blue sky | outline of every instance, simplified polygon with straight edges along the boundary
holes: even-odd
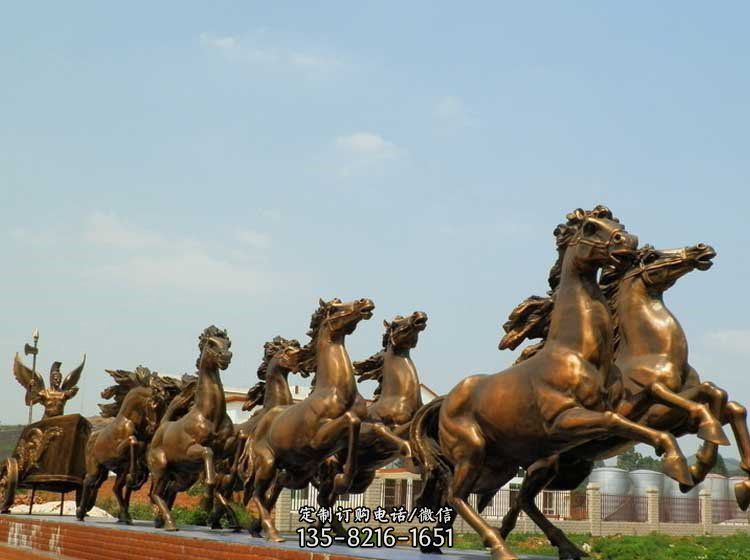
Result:
[[[60,359],[66,371],[88,352],[81,393],[68,409],[93,414],[108,378],[103,368],[133,368],[140,363],[172,375],[192,370],[199,331],[212,322],[230,330],[236,357],[225,377],[229,387],[253,385],[263,343],[277,334],[302,339],[318,299],[371,297],[377,306],[375,319],[361,325],[348,343],[353,358],[363,358],[378,349],[383,319],[420,309],[431,319],[414,355],[424,383],[443,393],[468,374],[499,371],[515,358],[497,349],[502,323],[515,304],[531,293],[543,293],[554,252],[553,228],[570,209],[606,203],[641,240],[663,248],[708,242],[719,252],[714,269],[685,277],[666,297],[689,335],[693,366],[739,400],[750,402],[748,299],[748,131],[750,123],[747,5],[674,2],[473,4],[413,2],[249,3],[132,2],[125,5],[77,2],[39,5],[7,3],[0,21],[0,187],[4,319],[0,325],[0,355],[6,358],[7,389],[0,394],[1,421],[20,422],[25,418],[21,389],[10,376],[12,357],[39,327],[41,369]]]

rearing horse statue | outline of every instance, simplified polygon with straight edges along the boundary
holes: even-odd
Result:
[[[611,411],[610,401],[615,398],[621,380],[613,362],[612,318],[606,301],[597,282],[597,272],[606,265],[622,266],[636,254],[637,238],[626,231],[607,208],[600,206],[589,212],[575,210],[555,231],[559,256],[560,283],[551,317],[547,344],[531,358],[498,374],[470,376],[460,383],[446,396],[435,400],[420,409],[412,422],[411,439],[415,456],[424,469],[425,483],[420,500],[422,505],[440,506],[446,493],[448,502],[479,534],[494,560],[516,559],[497,530],[493,529],[469,504],[468,497],[473,492],[480,494],[480,510],[522,466],[528,472],[552,468],[555,464],[548,459],[595,438],[614,435],[648,444],[664,455],[664,472],[684,484],[691,481],[687,463],[673,436],[635,423]]]
[[[226,332],[213,325],[204,330],[199,339],[200,354],[197,362],[198,374],[194,400],[188,412],[176,421],[170,416],[171,406],[161,422],[147,451],[147,463],[152,476],[150,498],[159,511],[156,523],[169,531],[178,530],[171,515],[171,505],[177,492],[186,490],[196,482],[203,470],[210,497],[215,497],[228,512],[232,512],[222,495],[215,492],[216,482],[215,462],[236,449],[234,426],[226,411],[225,395],[219,371],[227,368],[231,362],[231,342]]]
[[[302,367],[303,371],[316,371],[313,390],[304,401],[288,406],[275,407],[263,416],[251,441],[250,453],[252,469],[248,484],[252,485],[252,496],[247,508],[259,513],[262,529],[269,540],[282,541],[270,512],[282,487],[294,484],[298,487],[308,484],[324,459],[345,449],[346,455],[342,472],[335,476],[333,484],[335,492],[346,492],[351,485],[356,468],[356,454],[361,424],[367,413],[364,401],[358,392],[352,364],[344,344],[346,336],[352,333],[361,320],[371,318],[374,305],[368,298],[345,303],[335,299],[328,302],[321,300],[318,310],[313,314],[308,335],[312,338],[304,350],[309,354]]]
[[[115,403],[99,405],[102,417],[114,419],[102,428],[92,433],[87,442],[86,451],[86,469],[81,498],[76,514],[81,522],[95,503],[98,490],[110,471],[116,474],[113,490],[119,506],[118,522],[131,524],[132,520],[128,512],[131,493],[141,487],[149,475],[143,464],[146,447],[151,439],[169,403],[180,392],[180,381],[167,377],[160,377],[147,368],[140,366],[133,372],[122,370],[107,370],[116,383],[100,393],[103,399],[115,398]]]
[[[417,344],[420,333],[427,327],[427,315],[422,312],[415,312],[407,317],[397,316],[390,322],[384,321],[385,330],[382,343],[383,349],[366,360],[354,363],[355,375],[359,376],[359,381],[378,380],[374,401],[367,408],[367,417],[362,424],[357,449],[357,468],[349,493],[356,494],[364,492],[374,479],[376,471],[400,457],[412,455],[407,441],[411,421],[417,410],[423,406],[419,377],[410,353]],[[333,508],[339,495],[333,489],[333,478],[341,469],[344,459],[341,453],[330,458],[322,465],[318,475],[318,505],[323,508]],[[343,527],[334,517],[330,524],[338,535],[346,534]]]
[[[711,267],[715,251],[709,246],[700,244],[676,250],[655,250],[648,246],[642,248],[631,268],[625,271],[605,270],[600,283],[613,311],[616,352],[615,362],[622,374],[624,390],[623,397],[616,407],[617,412],[652,428],[669,431],[678,436],[693,432],[706,441],[697,455],[697,463],[690,468],[693,484],[702,481],[715,463],[719,445],[728,443],[721,428],[722,423],[731,423],[745,465],[750,463],[750,444],[744,407],[727,401],[726,393],[711,383],[701,382],[697,372],[689,365],[687,340],[680,324],[664,304],[663,293],[681,277],[693,270],[706,270]],[[514,503],[504,519],[500,533],[506,536],[513,528],[520,510],[526,511],[556,546],[563,538],[535,505],[534,498],[543,488],[559,490],[576,488],[589,474],[595,460],[617,455],[634,444],[622,438],[607,438],[589,443],[560,455],[546,479],[529,472]],[[504,327],[508,333],[501,343],[501,348],[517,346],[530,333],[535,332],[534,338],[544,338],[554,295],[550,298],[529,298],[511,314],[511,319]],[[737,498],[741,508],[747,509],[746,495],[747,481],[737,484]],[[544,340],[524,352],[520,360],[527,358],[544,345]]]

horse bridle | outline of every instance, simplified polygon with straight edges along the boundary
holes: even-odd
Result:
[[[584,222],[578,230],[572,240],[568,243],[568,247],[580,244],[586,245],[599,248],[609,248],[615,239],[616,236],[620,236],[620,240],[624,240],[624,235],[625,229],[621,227],[614,229],[611,233],[609,238],[606,242],[602,241],[587,239],[583,237],[583,232]]]
[[[687,261],[688,257],[686,248],[682,248],[677,255],[669,259],[659,262],[646,265],[641,258],[638,267],[634,268],[621,277],[624,280],[639,275],[643,275],[645,282],[652,283],[648,275],[650,272],[671,266],[677,263],[681,263]]]

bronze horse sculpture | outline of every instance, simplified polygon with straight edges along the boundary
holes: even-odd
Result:
[[[468,497],[471,492],[479,493],[479,510],[483,509],[495,493],[523,467],[530,473],[553,468],[551,458],[593,439],[614,435],[653,446],[664,458],[664,472],[681,483],[692,483],[688,465],[673,436],[635,423],[612,411],[610,401],[615,398],[621,383],[617,369],[613,365],[613,331],[610,310],[597,282],[597,271],[608,265],[623,267],[636,254],[637,238],[627,232],[607,208],[599,206],[588,213],[578,209],[567,216],[567,222],[555,228],[560,279],[546,344],[536,354],[523,362],[495,375],[474,375],[459,383],[447,396],[434,400],[418,411],[411,425],[412,449],[424,472],[425,484],[419,501],[435,510],[445,499],[479,534],[494,560],[516,559],[499,532],[490,526],[469,504]],[[578,549],[567,551],[561,546],[561,557],[577,557]],[[453,522],[444,520],[440,526],[448,526]],[[424,546],[423,551],[437,551]]]
[[[305,377],[310,373],[301,371],[302,360],[306,354],[297,340],[289,340],[277,335],[273,340],[265,343],[263,359],[257,371],[259,382],[248,390],[247,399],[241,408],[245,411],[250,411],[262,402],[262,407],[244,422],[234,426],[240,453],[235,453],[231,465],[227,458],[222,467],[217,467],[217,492],[221,492],[225,500],[229,500],[233,492],[244,488],[246,480],[251,469],[249,440],[252,436],[259,422],[268,411],[277,406],[286,406],[295,403],[288,384],[289,372],[300,373]],[[208,524],[217,529],[222,511],[215,509],[209,517]],[[245,506],[249,500],[251,488],[249,486],[243,499]],[[238,489],[238,482],[242,483]]]
[[[308,335],[312,340],[302,349],[307,355],[301,369],[315,372],[314,387],[307,399],[293,405],[276,407],[265,413],[250,441],[250,460],[252,469],[247,480],[252,489],[248,508],[259,515],[262,529],[267,539],[279,542],[284,540],[277,531],[274,519],[270,513],[283,487],[305,487],[313,477],[322,461],[335,453],[346,451],[342,471],[334,476],[333,491],[341,493],[350,489],[356,469],[357,451],[361,424],[367,413],[364,401],[358,393],[353,367],[345,346],[345,337],[353,332],[361,320],[371,318],[374,305],[368,298],[345,303],[335,299],[328,302],[321,300],[318,308],[312,317]]]
[[[409,352],[417,345],[419,334],[427,327],[427,315],[422,312],[415,312],[408,317],[397,316],[390,322],[384,321],[385,331],[382,342],[383,349],[366,360],[352,364],[360,381],[377,380],[378,384],[374,394],[374,400],[367,408],[367,415],[362,424],[357,451],[357,467],[349,493],[356,494],[364,492],[374,479],[376,471],[402,456],[410,457],[411,453],[408,441],[410,423],[417,410],[423,406],[419,377]],[[323,464],[317,477],[318,487],[318,505],[323,508],[333,508],[339,495],[333,490],[333,478],[341,469],[344,457],[340,454],[330,458]],[[331,518],[331,524],[337,534],[343,535],[346,531],[335,518]]]
[[[718,445],[728,443],[721,429],[722,424],[731,423],[745,465],[750,464],[750,448],[745,409],[736,403],[727,403],[727,393],[710,383],[701,381],[699,375],[689,364],[687,340],[680,324],[664,304],[663,295],[678,279],[693,270],[706,270],[711,267],[715,251],[709,246],[701,244],[676,250],[655,250],[647,245],[642,249],[632,267],[624,272],[608,268],[603,274],[600,283],[613,311],[616,353],[615,362],[622,374],[624,393],[615,410],[631,419],[656,429],[669,431],[678,436],[693,432],[705,441],[690,472],[693,484],[702,481],[716,462]],[[574,488],[589,475],[595,460],[613,456],[632,446],[632,442],[616,437],[593,441],[558,456],[552,469],[543,475],[529,473],[515,502],[503,520],[501,534],[505,536],[513,529],[520,510],[525,510],[553,542],[564,539],[534,504],[534,497],[544,488],[561,490]],[[508,333],[501,343],[501,348],[515,347],[532,332],[535,338],[545,338],[555,293],[553,280],[552,298],[531,298],[518,307],[504,327]],[[747,480],[736,487],[738,505],[745,510],[748,505]],[[525,352],[519,360],[525,360],[544,345],[544,340]]]
[[[193,401],[187,413],[178,419],[174,418],[173,407],[169,408],[157,429],[146,455],[148,467],[152,477],[150,496],[153,503],[158,509],[155,525],[169,531],[177,530],[171,514],[171,509],[176,493],[190,488],[198,479],[203,471],[210,499],[217,499],[229,516],[234,527],[240,525],[223,495],[216,492],[216,462],[234,453],[237,447],[234,426],[226,411],[226,401],[219,370],[226,370],[232,361],[231,342],[226,332],[212,325],[204,330],[199,339],[198,373]]]
[[[95,502],[98,490],[111,470],[116,476],[113,490],[119,507],[118,522],[133,523],[128,511],[131,492],[140,488],[149,476],[145,466],[145,450],[171,400],[180,390],[180,381],[167,377],[161,377],[140,365],[134,372],[122,370],[107,370],[116,383],[101,392],[103,399],[115,398],[115,403],[99,405],[103,418],[113,418],[107,425],[91,434],[86,447],[86,474],[83,485],[81,498],[76,513],[78,519],[82,521]]]

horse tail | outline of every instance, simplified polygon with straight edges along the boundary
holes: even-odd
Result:
[[[438,397],[422,407],[416,413],[411,424],[409,436],[414,458],[425,477],[437,475],[440,479],[446,479],[452,474],[452,469],[440,446],[438,439],[438,426],[439,412],[445,397]]]

